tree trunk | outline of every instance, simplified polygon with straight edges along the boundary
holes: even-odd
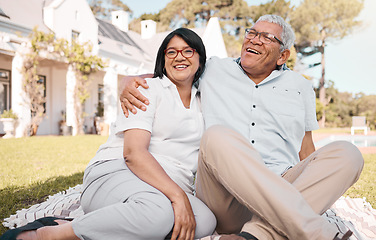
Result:
[[[75,101],[74,106],[75,110],[75,114],[76,120],[75,118],[77,128],[77,132],[73,135],[82,135],[84,134],[83,127],[83,120],[84,122],[83,115],[83,103],[81,103],[79,95],[79,87],[81,86],[82,82],[79,81],[81,81],[78,77],[77,80],[75,90]]]
[[[321,32],[322,41],[322,45],[320,46],[321,58],[321,68],[322,66],[321,76],[319,84],[319,101],[324,105],[322,117],[319,121],[319,124],[320,128],[324,128],[325,127],[325,123],[326,117],[325,109],[328,103],[326,99],[325,79],[325,49],[326,43],[325,45],[326,33],[324,28]]]
[[[83,106],[80,102],[77,92],[78,91],[76,87],[75,101],[74,105],[75,111],[75,119],[77,128],[77,132],[74,134],[72,135],[82,135],[84,134],[83,127]]]
[[[45,109],[43,105],[43,102],[39,104],[32,104],[30,105],[31,111],[31,122],[29,126],[29,130],[28,131],[30,136],[36,136],[39,126],[43,120],[45,113],[44,114]],[[40,100],[33,100],[33,102],[37,102]]]
[[[76,68],[74,66],[76,79],[76,84],[74,90],[74,101],[75,121],[77,129],[72,131],[72,135],[83,135],[84,133],[83,127],[84,117],[83,110],[84,112],[83,105],[85,103],[82,103],[81,98],[83,94],[82,92],[86,87],[84,83],[83,77],[81,72]]]

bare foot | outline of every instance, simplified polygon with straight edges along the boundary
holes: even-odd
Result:
[[[55,219],[57,220],[53,220],[57,223],[58,223],[58,225],[66,224],[67,223],[71,222],[71,221],[60,219]]]
[[[220,238],[220,240],[244,240],[244,238],[240,236],[233,234],[229,235],[222,235]]]
[[[61,225],[59,221],[59,225],[53,226],[49,226],[43,227],[38,229],[36,233],[37,235],[37,239],[35,240],[52,240],[50,239],[59,240],[80,240],[75,234],[73,230],[71,222],[70,223],[69,221],[62,224]]]
[[[39,229],[37,230],[26,231],[21,233],[17,236],[17,240],[34,240],[45,239],[44,236],[46,232],[45,229],[44,229],[40,231]],[[70,222],[71,221],[56,219],[58,220],[53,220],[60,225],[62,225]],[[47,227],[42,227],[45,228]]]
[[[39,239],[37,237],[36,230],[32,231],[26,231],[19,234],[16,239],[19,240],[35,240]]]

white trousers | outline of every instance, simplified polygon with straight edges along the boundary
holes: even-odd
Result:
[[[72,226],[75,233],[80,239],[87,240],[136,240],[165,239],[166,235],[172,230],[174,222],[174,215],[172,206],[168,198],[159,191],[141,180],[128,169],[123,159],[116,159],[96,163],[88,167],[85,172],[83,185],[84,189],[81,198],[81,205],[85,213],[85,215],[72,221]],[[211,211],[197,198],[190,194],[187,194],[191,204],[196,220],[196,238],[200,238],[212,234],[216,224],[215,218]]]
[[[214,213],[218,221],[217,229],[218,233],[237,233],[241,231],[249,232],[260,240],[277,239],[306,240],[332,240],[338,232],[337,227],[320,216],[359,178],[364,163],[361,153],[353,144],[344,141],[334,142],[318,150],[289,170],[282,177],[269,170],[265,165],[259,153],[253,147],[246,138],[231,129],[221,126],[213,126],[207,130],[201,141],[198,171],[196,183],[197,195]]]

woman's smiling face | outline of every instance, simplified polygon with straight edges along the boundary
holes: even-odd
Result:
[[[169,42],[165,51],[166,52],[165,57],[165,66],[167,77],[177,86],[189,84],[192,85],[193,80],[196,73],[199,67],[199,54],[186,43],[183,39],[178,36],[174,36]],[[193,55],[190,57],[184,57],[181,51],[177,53],[176,57],[172,58],[167,57],[166,54],[168,54],[169,50],[188,50],[187,52],[193,51]]]

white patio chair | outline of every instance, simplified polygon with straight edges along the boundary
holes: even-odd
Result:
[[[367,135],[368,129],[367,125],[366,124],[366,117],[364,116],[353,116],[352,119],[351,135],[354,135],[355,130],[364,130],[364,134]]]

